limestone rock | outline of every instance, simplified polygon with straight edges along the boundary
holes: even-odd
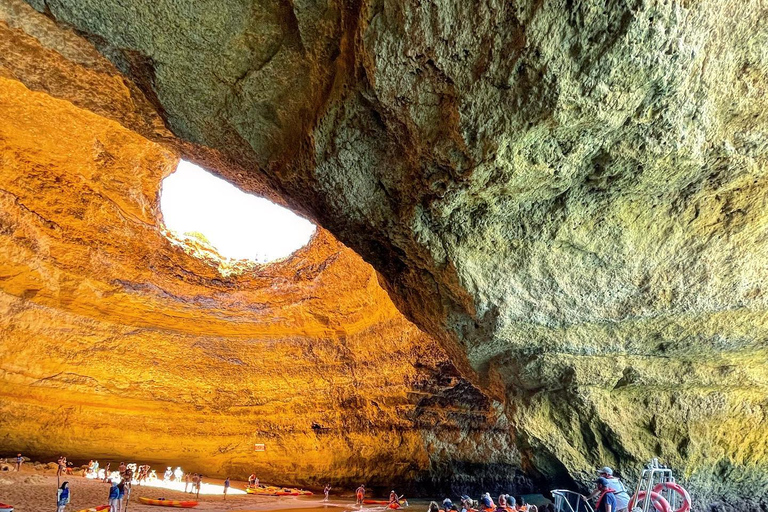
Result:
[[[58,25],[5,0],[8,29],[58,65],[83,61],[61,49],[86,46],[65,27],[74,26],[128,78],[123,85],[136,102],[111,113],[96,96],[92,105],[34,68],[17,65],[29,52],[2,64],[7,76],[113,120],[170,150],[221,163],[219,172],[245,189],[268,193],[310,216],[374,267],[398,309],[437,340],[462,374],[502,407],[527,475],[552,481],[587,480],[596,466],[612,463],[632,478],[645,460],[657,454],[679,468],[702,505],[718,500],[742,508],[765,506],[766,460],[766,215],[768,12],[763,2],[550,2],[446,1],[433,3],[383,0],[274,3],[198,2],[192,10],[171,1],[31,1]],[[120,75],[105,63],[68,67],[106,70],[116,83]],[[142,301],[151,290],[135,289]],[[53,25],[41,35],[36,26]]]

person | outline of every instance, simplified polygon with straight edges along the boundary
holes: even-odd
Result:
[[[124,489],[124,494],[123,505],[127,504],[129,500],[132,487],[132,479],[127,477],[125,481],[123,482],[124,484],[123,491]],[[127,468],[127,472],[131,472],[131,468]],[[123,508],[126,509],[125,505]]]
[[[171,477],[173,473],[171,467],[167,467],[167,468],[164,474],[163,481],[167,483],[168,482],[169,482]]]
[[[460,497],[461,501],[461,508],[460,512],[470,512],[472,509],[472,502],[471,498],[467,495],[463,495]]]
[[[177,467],[174,471],[174,477],[176,482],[180,482],[182,480],[183,472],[181,468],[179,467]]]
[[[495,509],[495,505],[489,493],[487,492],[481,496],[480,501],[481,505],[487,510],[493,510]]]
[[[223,489],[224,497],[225,502],[228,490],[230,486],[230,479],[228,476],[224,482],[224,491]]]
[[[626,512],[631,498],[626,488],[619,478],[615,476],[612,468],[607,466],[598,470],[599,477],[605,478],[608,482],[608,487],[613,489],[616,502],[616,512]],[[597,488],[590,494],[589,499],[592,499],[596,497],[600,494]]]
[[[324,501],[329,501],[329,495],[331,488],[330,484],[326,484],[325,488],[324,489]]]
[[[21,465],[23,464],[24,460],[21,454],[22,453],[18,453],[16,458],[15,465],[15,471],[20,472]]]
[[[119,511],[122,507],[123,501],[126,493],[125,486],[125,480],[121,479],[119,483],[117,484],[118,492],[118,509]]]
[[[68,481],[64,481],[61,485],[57,492],[57,512],[64,512],[66,505],[69,504],[71,496],[70,493]]]
[[[506,496],[504,495],[499,495],[499,496],[497,500],[497,504],[496,511],[499,512],[507,512],[507,507]]]
[[[255,474],[252,473],[249,477],[248,480],[248,487],[255,487],[254,482],[256,478]]]
[[[190,477],[189,473],[186,473],[184,476],[185,488],[184,492],[186,493],[188,492],[188,488],[190,481]]]
[[[104,470],[104,477],[103,481],[106,483],[107,482],[109,478],[111,462],[110,463],[109,461]]]
[[[515,510],[517,509],[516,504],[516,500],[513,495],[506,494],[505,497],[506,506],[508,510]]]
[[[198,486],[198,483],[199,477],[197,473],[194,473],[192,477],[192,493],[194,493]]]
[[[596,480],[597,487],[599,494],[595,507],[595,512],[617,512],[617,503],[614,495],[615,491],[609,487],[609,483],[607,479],[603,477],[601,477]]]
[[[254,487],[259,487],[260,483],[260,482],[259,478],[254,475]]]
[[[66,469],[66,459],[64,456],[60,456],[57,462],[58,466],[57,473],[57,477],[63,475]]]
[[[121,476],[123,475],[126,469],[126,465],[124,462],[120,462],[118,471]]]
[[[110,512],[120,512],[119,494],[119,490],[115,481],[111,481],[111,486],[109,492],[108,498],[108,502],[110,506]]]
[[[449,498],[445,498],[442,503],[443,510],[446,512],[450,511],[453,505],[452,501]]]
[[[438,504],[435,501],[431,501],[427,512],[440,512],[440,509]]]
[[[397,494],[393,489],[390,493],[389,498],[389,504],[399,504],[399,498]]]
[[[199,498],[199,494],[200,492],[203,479],[203,475],[201,474],[199,474],[196,486],[196,498]]]
[[[355,495],[356,493],[356,504],[361,505],[363,504],[363,501],[365,497],[365,489],[364,484],[361,484],[356,490]]]

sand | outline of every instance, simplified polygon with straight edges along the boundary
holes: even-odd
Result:
[[[323,502],[321,497],[273,497],[246,495],[227,496],[226,502],[223,496],[211,495],[205,496],[201,495],[198,500],[200,504],[192,510],[205,512],[244,511],[265,511],[300,510],[304,512],[341,512],[361,509],[354,507],[352,501],[339,499]],[[49,511],[54,512],[56,507],[57,476],[43,475],[33,470],[22,469],[22,472],[0,472],[0,502],[15,506],[15,512]],[[71,491],[71,500],[65,512],[74,512],[99,505],[106,505],[110,485],[99,481],[90,480],[80,476],[67,476]],[[137,497],[159,498],[186,500],[194,499],[193,495],[171,490],[134,485],[126,512],[160,512],[164,510],[180,510],[174,508],[160,507],[140,504]],[[380,512],[383,507],[372,507],[363,511]]]

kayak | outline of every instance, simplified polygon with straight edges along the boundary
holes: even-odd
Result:
[[[190,508],[194,507],[198,505],[198,501],[180,501],[176,500],[154,499],[147,498],[143,497],[139,497],[138,499],[140,503],[150,505],[183,508]]]
[[[379,500],[375,500],[367,499],[362,501],[365,504],[386,505],[390,505],[390,501]],[[400,499],[399,504],[400,505],[404,505],[405,501]]]
[[[98,506],[86,509],[83,509],[76,512],[97,512],[109,509],[111,507],[108,505],[101,505],[103,506]]]
[[[12,512],[14,511],[14,507],[10,505],[2,503],[0,503],[0,512]]]

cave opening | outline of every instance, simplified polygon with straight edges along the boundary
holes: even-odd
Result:
[[[181,160],[175,172],[165,178],[162,183],[160,195],[160,207],[165,227],[173,239],[215,250],[221,258],[231,260],[244,260],[264,264],[287,258],[295,252],[308,244],[316,230],[316,226],[293,212],[262,197],[246,193],[228,182],[187,161]]]

